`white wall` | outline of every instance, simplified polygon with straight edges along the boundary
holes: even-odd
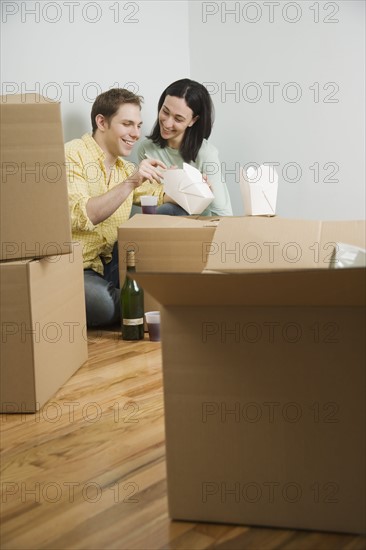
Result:
[[[226,175],[235,213],[243,213],[238,183],[239,164],[277,162],[280,180],[277,214],[288,217],[339,219],[365,217],[365,53],[365,5],[363,0],[313,1],[243,1],[239,2],[135,1],[130,2],[77,0],[59,1],[11,1],[1,0],[1,66],[2,94],[35,90],[62,101],[65,141],[90,130],[90,109],[96,94],[116,85],[127,87],[145,96],[143,134],[149,133],[156,116],[157,101],[163,89],[174,80],[188,76],[206,84],[212,95],[216,109],[216,120],[212,140],[219,148],[223,171],[233,171]]]
[[[188,3],[179,1],[172,2],[158,1],[135,1],[129,2],[80,0],[76,1],[48,1],[36,2],[28,1],[1,1],[2,38],[1,67],[2,94],[37,90],[50,98],[61,100],[65,141],[80,136],[91,129],[90,112],[92,104],[97,94],[114,86],[126,87],[146,97],[142,114],[144,122],[143,134],[149,133],[156,117],[157,102],[163,89],[174,80],[188,76],[190,71],[189,62]]]
[[[278,202],[278,214],[286,217],[332,219],[365,218],[365,1],[344,0],[335,2],[281,1],[274,2],[190,2],[191,77],[206,84],[212,95],[216,110],[216,123],[211,139],[219,149],[223,169],[235,172],[226,175],[235,213],[239,215],[243,212],[238,182],[240,164],[277,162],[280,179]]]

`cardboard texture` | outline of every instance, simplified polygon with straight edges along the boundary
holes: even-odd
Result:
[[[205,244],[204,253],[206,260],[206,270],[220,271],[224,272],[243,271],[318,269],[328,268],[336,243],[340,241],[364,247],[366,236],[364,221],[346,221],[334,222],[305,220],[296,220],[277,218],[261,218],[250,217],[246,218],[221,218],[211,244]]]
[[[51,101],[36,94],[0,96],[0,117],[1,121],[0,158],[2,174],[0,216],[1,242],[0,259],[5,260],[47,256],[70,253],[72,249],[70,221],[67,190],[63,136],[59,103]]]
[[[174,169],[165,171],[163,183],[165,193],[169,196],[191,215],[202,213],[214,199],[214,195],[208,186],[204,181],[200,172],[195,168],[187,163],[183,163],[183,169]]]
[[[202,257],[202,239],[210,243],[215,232],[218,218],[197,218],[156,215],[152,216],[136,214],[118,229],[119,263],[120,282],[122,286],[126,273],[126,250],[131,247],[135,249],[136,265],[136,272],[175,272],[199,272],[204,269],[205,263]],[[145,311],[154,311],[160,309],[160,305],[145,288],[144,297]]]
[[[245,172],[243,167],[240,171],[240,186],[244,207],[244,215],[265,215],[274,216],[276,211],[277,196],[278,190],[278,175],[274,166],[266,165],[262,165],[257,167],[250,166]]]
[[[196,232],[196,264],[192,259],[192,247],[186,246],[192,273],[182,270],[158,272],[158,266],[166,266],[167,250],[180,265],[185,265],[184,246],[175,250],[169,246],[170,231],[165,231],[166,243],[160,228],[149,227],[149,242],[159,242],[160,255],[154,258],[154,272],[146,273],[142,254],[136,280],[162,304],[161,311],[169,513],[173,519],[358,533],[365,533],[366,452],[365,445],[365,268],[329,269],[334,247],[331,243],[340,241],[365,248],[365,222],[323,222],[252,218],[224,218],[210,234]],[[174,228],[179,242],[187,242],[190,231],[184,226]],[[263,251],[257,262],[248,261],[250,252]]]
[[[34,260],[0,262],[1,322],[1,350],[0,382],[1,412],[9,413],[26,412],[36,412],[87,359],[87,345],[83,269],[80,245],[75,243],[74,252],[70,254]]]

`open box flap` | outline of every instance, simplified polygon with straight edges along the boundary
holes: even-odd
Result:
[[[207,270],[226,272],[241,270],[305,269],[314,268],[320,269],[328,267],[333,250],[329,250],[328,255],[324,254],[320,257],[318,251],[321,238],[321,221],[307,221],[276,218],[236,217],[238,218],[224,218],[220,221],[211,244],[207,249]]]
[[[220,274],[216,273],[137,273],[133,275],[141,286],[164,306],[253,306],[366,306],[366,269],[362,268],[353,269],[295,270]]]
[[[207,244],[205,251],[206,257],[206,269],[210,271],[227,272],[252,270],[257,271],[265,270],[322,269],[327,269],[330,265],[333,253],[337,242],[342,242],[365,248],[365,240],[366,232],[365,221],[354,220],[348,221],[329,221],[298,220],[264,217],[239,217],[235,218],[222,218],[217,228],[212,242]]]

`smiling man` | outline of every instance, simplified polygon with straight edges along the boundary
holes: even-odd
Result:
[[[135,143],[140,138],[142,98],[125,89],[112,89],[96,97],[91,113],[92,134],[84,134],[81,139],[73,140],[65,144],[66,167],[73,240],[81,242],[83,249],[84,275],[87,322],[89,327],[106,325],[120,321],[120,292],[118,262],[117,228],[129,218],[133,204],[139,205],[141,195],[158,195],[158,205],[164,202],[163,186],[159,183],[166,165],[159,160],[145,159],[137,166],[120,158],[129,156]]]

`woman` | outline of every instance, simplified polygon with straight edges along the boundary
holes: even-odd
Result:
[[[207,140],[211,133],[213,122],[213,103],[207,90],[201,83],[188,79],[182,79],[173,83],[165,89],[160,98],[158,105],[158,117],[151,134],[139,145],[138,154],[139,161],[148,158],[161,160],[167,167],[174,166],[182,169],[184,161],[197,168],[204,176],[208,170],[210,174],[208,182],[215,198],[202,215],[210,215],[229,216],[233,214],[229,195],[226,185],[221,176],[221,167],[218,155],[217,149],[211,144]],[[167,202],[157,208],[157,214],[187,215],[186,211],[175,203]]]

